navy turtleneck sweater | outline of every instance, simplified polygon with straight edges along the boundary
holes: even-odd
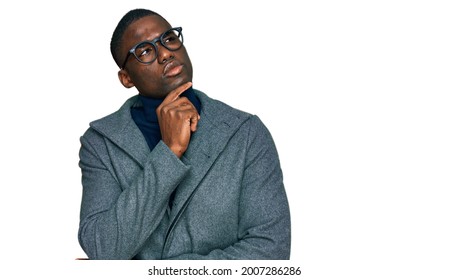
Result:
[[[156,112],[156,108],[162,103],[164,99],[159,99],[143,96],[139,94],[138,98],[142,102],[143,106],[141,107],[135,107],[131,108],[131,114],[134,121],[141,131],[151,151],[161,139],[161,134],[157,116]],[[200,114],[201,112],[201,104],[192,87],[191,87],[179,96],[183,97],[187,97],[189,100],[195,107]]]

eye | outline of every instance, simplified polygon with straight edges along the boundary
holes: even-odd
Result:
[[[154,51],[154,49],[152,45],[150,44],[144,44],[136,48],[135,54],[139,57],[150,56]]]
[[[178,33],[177,35],[176,33],[172,31],[164,35],[163,40],[163,42],[167,44],[170,43],[179,41]]]
[[[138,56],[141,57],[146,56],[150,55],[150,54],[152,51],[152,49],[148,47],[149,48],[147,48],[140,50],[139,49]]]

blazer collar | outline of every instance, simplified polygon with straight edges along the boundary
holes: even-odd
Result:
[[[221,102],[210,98],[205,94],[197,90],[194,90],[201,103],[201,119],[198,124],[198,130],[193,134],[187,150],[182,159],[193,163],[197,160],[202,160],[198,154],[202,154],[209,158],[213,157],[218,155],[224,147],[223,143],[227,143],[228,138],[232,135],[234,130],[249,117],[249,114],[233,109]],[[128,99],[119,110],[112,114],[91,123],[90,126],[125,151],[142,166],[146,159],[149,155],[150,151],[141,132],[133,120],[131,114],[131,107],[142,106],[137,95]]]
[[[150,151],[143,135],[133,120],[131,114],[131,107],[136,106],[142,106],[138,98],[138,94],[127,100],[120,108],[119,110],[103,118],[90,123],[91,127],[119,147],[142,166],[149,155]]]

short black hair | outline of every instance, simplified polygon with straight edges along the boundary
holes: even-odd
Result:
[[[110,46],[111,53],[116,64],[120,67],[120,62],[118,56],[120,52],[120,48],[122,44],[122,38],[124,33],[130,24],[146,16],[156,15],[161,16],[159,14],[153,11],[145,9],[134,9],[125,14],[119,22],[114,31],[111,39]]]

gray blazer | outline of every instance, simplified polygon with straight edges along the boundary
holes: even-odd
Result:
[[[91,123],[89,128],[81,138],[80,161],[83,188],[79,232],[79,243],[90,259],[288,259],[290,254],[290,215],[278,156],[272,137],[258,117],[239,111],[208,97],[203,92],[195,91],[201,102],[202,110],[197,132],[193,133],[188,149],[179,160],[161,140],[150,153],[145,139],[131,117],[130,107],[141,106],[136,96],[129,98],[117,112]],[[173,206],[169,207],[169,196],[175,191]]]

